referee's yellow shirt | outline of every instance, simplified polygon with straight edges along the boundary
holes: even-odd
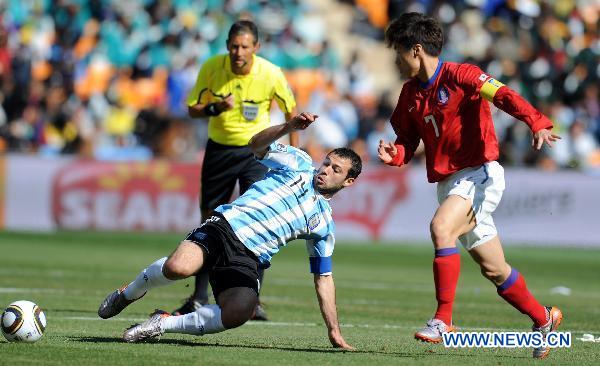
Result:
[[[290,113],[296,105],[293,94],[280,68],[261,57],[254,55],[252,69],[248,75],[237,75],[232,72],[229,54],[215,56],[207,60],[200,69],[196,82],[189,95],[187,101],[188,106],[192,106],[198,103],[204,104],[218,102],[231,93],[234,97],[235,104],[233,109],[226,111],[217,116],[209,117],[208,130],[208,137],[217,143],[230,146],[246,146],[250,138],[270,125],[270,113],[271,101],[275,99],[283,113]]]

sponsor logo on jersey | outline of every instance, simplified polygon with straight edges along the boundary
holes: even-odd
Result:
[[[320,216],[318,213],[314,213],[309,219],[309,229],[312,230],[313,230],[319,225],[320,221]]]
[[[287,149],[286,145],[280,143],[276,143],[275,150],[281,152],[286,152],[287,150]]]
[[[446,105],[447,103],[449,99],[449,93],[446,87],[445,86],[441,86],[438,90],[438,99],[439,103]]]
[[[491,78],[486,82],[492,85],[497,88],[499,88],[504,85],[504,84],[500,82],[493,78]]]

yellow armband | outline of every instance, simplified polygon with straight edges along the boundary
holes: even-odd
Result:
[[[506,85],[493,78],[489,78],[482,86],[480,90],[480,95],[484,98],[493,103],[493,99],[499,88]]]

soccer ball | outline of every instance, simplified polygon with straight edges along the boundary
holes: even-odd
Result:
[[[46,325],[46,318],[44,313],[38,305],[30,301],[22,300],[11,303],[3,312],[1,318],[1,326],[4,337],[11,342],[25,342],[32,343],[38,341],[43,335]]]

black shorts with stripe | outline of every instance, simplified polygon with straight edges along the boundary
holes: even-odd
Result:
[[[223,216],[217,213],[209,218],[199,227],[191,231],[185,239],[199,245],[205,252],[205,260],[202,270],[208,272],[211,286],[215,299],[218,299],[218,295],[225,290],[234,287],[249,287],[259,294],[259,262],[256,256],[240,241],[227,221]]]
[[[237,181],[239,180],[240,190],[241,195],[254,183],[264,178],[268,168],[256,160],[253,154],[248,146],[232,146],[222,145],[208,139],[203,162],[201,180],[201,201],[200,205],[201,209],[206,209],[213,210],[220,205],[230,202],[231,197]]]

